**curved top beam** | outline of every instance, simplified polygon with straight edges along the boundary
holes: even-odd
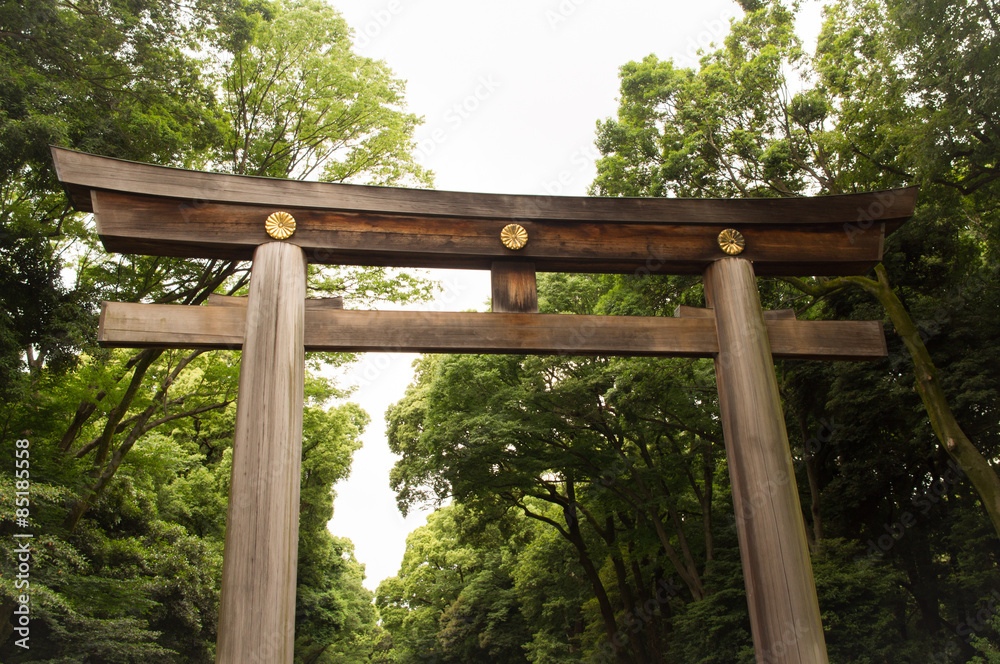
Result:
[[[392,214],[543,220],[709,224],[803,223],[855,223],[859,212],[877,201],[878,221],[900,224],[912,215],[917,187],[873,193],[791,198],[730,199],[624,198],[492,194],[300,181],[193,171],[102,157],[60,148],[51,148],[57,173],[79,210],[92,212],[89,191],[96,189],[209,202],[250,204]]]
[[[629,272],[654,265],[664,273],[698,273],[721,256],[716,237],[723,228],[738,228],[747,239],[746,257],[755,262],[757,274],[835,275],[864,272],[881,258],[882,238],[912,215],[917,191],[915,187],[871,193],[804,198],[730,199],[615,198],[488,194],[310,182],[199,172],[119,160],[52,147],[56,172],[77,209],[97,213],[99,234],[109,251],[192,257],[249,258],[254,247],[271,239],[263,231],[263,220],[273,211],[286,210],[298,219],[298,230],[288,241],[303,247],[312,262],[417,267],[458,267],[488,269],[493,260],[531,260],[540,271]],[[526,227],[529,239],[525,248],[514,252],[501,244],[498,233],[510,221]]]

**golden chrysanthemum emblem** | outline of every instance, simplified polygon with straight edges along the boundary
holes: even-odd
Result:
[[[520,224],[509,224],[502,229],[500,236],[502,242],[507,249],[518,250],[522,248],[526,245],[528,238],[527,232]]]
[[[718,237],[718,243],[721,249],[726,253],[730,255],[738,255],[744,250],[745,244],[744,238],[739,231],[730,228],[722,231]]]
[[[296,226],[295,220],[289,213],[281,211],[272,214],[265,220],[265,231],[272,237],[279,240],[283,240],[288,238],[295,232]]]

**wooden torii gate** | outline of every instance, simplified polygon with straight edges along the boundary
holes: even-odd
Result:
[[[122,161],[52,148],[57,174],[77,209],[95,213],[98,232],[107,251],[150,255],[253,260],[249,297],[200,306],[103,303],[100,342],[114,347],[242,348],[231,487],[225,546],[216,664],[291,664],[293,651],[304,366],[305,350],[633,355],[713,357],[756,655],[759,663],[812,664],[828,662],[800,504],[772,359],[870,360],[887,355],[880,321],[798,321],[792,312],[762,311],[754,275],[844,275],[864,273],[881,259],[884,237],[913,214],[916,188],[817,198],[712,200],[491,195],[293,181],[203,173]],[[305,297],[306,263],[492,270],[493,313],[376,312],[329,309]],[[703,274],[708,309],[681,307],[676,318],[537,314],[536,271]]]

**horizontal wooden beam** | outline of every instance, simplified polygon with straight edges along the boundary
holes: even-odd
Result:
[[[841,275],[863,273],[881,259],[883,237],[913,214],[916,188],[871,193],[797,198],[727,199],[615,198],[483,194],[293,181],[198,172],[123,161],[53,148],[57,174],[78,209],[96,212],[99,235],[110,252],[248,260],[256,246],[268,241],[263,222],[272,212],[286,211],[296,218],[296,232],[286,241],[304,248],[311,263],[488,269],[495,260],[533,261],[538,271],[699,274],[713,261],[724,257],[716,238],[724,228],[736,228],[747,240],[743,257],[753,261],[757,275]],[[528,243],[519,250],[508,249],[500,242],[500,230],[513,221],[527,229]]]
[[[296,231],[285,241],[302,247],[311,263],[428,268],[490,269],[494,262],[512,260],[532,262],[538,271],[664,274],[701,274],[709,264],[725,256],[718,244],[718,234],[729,225],[741,231],[747,244],[742,256],[753,262],[758,275],[835,275],[863,273],[881,259],[884,231],[880,223],[856,234],[845,231],[842,224],[782,223],[747,225],[739,217],[717,225],[678,222],[669,224],[590,221],[519,220],[528,233],[528,242],[521,250],[509,250],[501,241],[501,231],[511,219],[393,215],[230,203],[200,203],[194,206],[185,200],[94,190],[92,195],[98,233],[108,251],[123,253],[248,260],[257,246],[271,240],[263,225],[269,214],[283,209],[296,219]]]
[[[297,207],[386,214],[520,220],[545,220],[650,223],[727,224],[737,219],[746,225],[799,224],[806,222],[842,224],[856,222],[861,213],[866,220],[896,226],[912,216],[917,187],[870,193],[815,197],[739,199],[625,198],[493,194],[312,182],[201,172],[126,161],[55,147],[51,150],[57,174],[79,210],[91,211],[90,191],[97,189],[172,198],[185,199],[190,206],[214,202]]]
[[[305,347],[307,351],[550,354],[642,356],[716,356],[719,350],[713,318],[628,317],[508,313],[454,313],[397,311],[305,310]],[[245,307],[162,305],[104,302],[99,335],[101,345],[113,347],[214,348],[239,349],[242,345],[246,311]],[[780,358],[840,360],[875,360],[887,355],[880,321],[802,321],[779,319],[766,321],[773,355]]]
[[[674,316],[680,318],[715,318],[715,314],[714,310],[710,308],[694,307],[686,305],[678,305],[675,309]],[[763,313],[764,320],[795,319],[796,315],[794,309],[777,309],[775,310],[764,310]]]
[[[343,296],[336,296],[328,298],[305,298],[305,310],[322,309],[343,309]],[[208,305],[235,307],[248,307],[248,297],[244,296],[231,296],[213,293],[208,296]]]

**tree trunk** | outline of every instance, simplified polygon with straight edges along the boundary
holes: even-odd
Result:
[[[645,503],[645,510],[654,526],[664,551],[691,592],[693,599],[699,601],[705,597],[704,591],[697,567],[694,563],[683,529],[683,524],[673,509],[668,506],[668,516],[672,518],[684,559],[684,563],[679,559],[676,549],[672,546],[659,513],[658,501],[653,496],[635,467],[629,464],[630,475],[639,488],[645,500],[634,499],[635,504],[639,509]],[[648,452],[643,455],[644,461],[650,469],[656,469]],[[669,492],[661,482],[666,500],[670,500]],[[616,450],[622,459],[627,459],[619,446]],[[640,445],[640,450],[645,449]]]
[[[820,505],[820,490],[817,463],[815,457],[808,448],[809,437],[804,413],[799,412],[799,419],[800,430],[803,442],[803,453],[810,493],[810,510],[812,518],[812,548],[814,552],[820,548],[823,537],[822,519]]]
[[[650,594],[650,589],[646,586],[639,562],[635,558],[634,548],[631,541],[628,545],[628,555],[630,568],[637,592],[635,613],[640,625],[641,636],[644,643],[648,660],[654,664],[662,664],[663,649],[660,642],[660,636],[662,629],[661,621],[662,611],[666,608]]]
[[[988,460],[981,454],[964,432],[954,416],[937,376],[937,370],[910,315],[891,287],[884,267],[880,264],[875,268],[878,282],[868,279],[852,280],[877,298],[887,311],[895,329],[904,342],[913,360],[917,391],[920,395],[934,431],[946,452],[961,468],[977,491],[998,536],[1000,538],[1000,479]]]
[[[708,564],[714,560],[714,541],[712,531],[712,508],[714,473],[714,460],[712,456],[712,442],[706,440],[706,450],[703,463],[703,477],[704,487],[702,501],[703,530],[705,545],[705,569],[707,573]]]
[[[697,573],[692,574],[682,563],[670,541],[662,521],[654,506],[647,509],[647,513],[663,548],[678,574],[689,590],[694,601],[704,600],[705,595],[701,580]]]
[[[92,470],[96,483],[84,490],[84,494],[73,503],[62,525],[68,531],[74,530],[80,519],[107,484],[111,477],[106,475],[105,463],[111,447],[115,431],[135,397],[150,366],[162,354],[163,350],[147,349],[140,353],[141,358],[135,365],[133,375],[120,401],[109,414],[103,430]]]
[[[797,278],[783,279],[805,293],[819,297],[840,289],[845,284],[851,284],[861,288],[876,298],[885,308],[896,331],[907,347],[913,363],[916,386],[936,436],[950,458],[960,466],[977,492],[998,537],[1000,537],[1000,478],[989,462],[978,450],[960,427],[949,405],[937,377],[937,370],[909,313],[892,289],[884,266],[880,264],[875,267],[877,280],[864,277],[844,277],[815,285]]]
[[[586,576],[593,588],[599,606],[605,629],[606,635],[610,644],[614,649],[616,659],[621,662],[627,662],[622,645],[617,637],[617,625],[612,605],[601,580],[599,572],[589,556],[578,526],[571,526],[569,534],[571,543],[577,548],[579,561],[584,570]]]

